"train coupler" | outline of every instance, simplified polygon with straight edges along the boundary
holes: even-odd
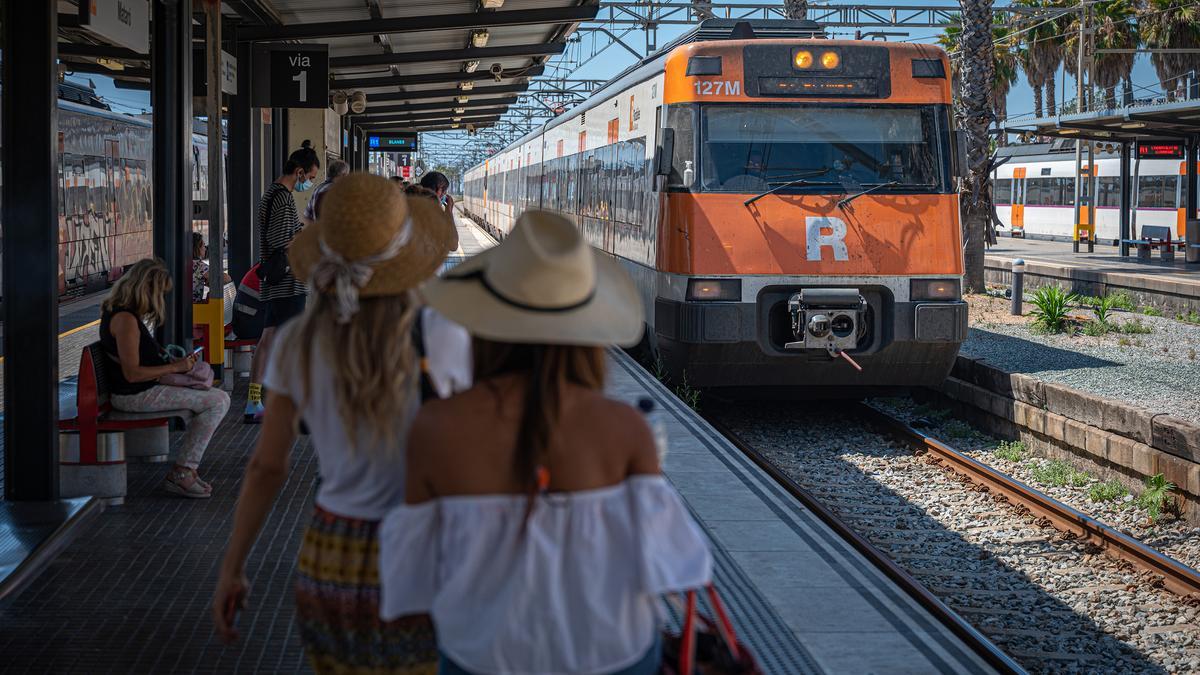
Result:
[[[795,339],[785,344],[785,349],[825,349],[835,358],[846,350],[858,347],[858,341],[865,334],[867,303],[857,289],[818,288],[801,290],[790,297],[788,303],[792,332]]]

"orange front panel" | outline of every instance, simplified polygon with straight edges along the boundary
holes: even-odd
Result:
[[[867,275],[963,274],[957,195],[868,195],[859,198],[843,209],[836,205],[843,195],[770,195],[747,207],[743,203],[748,195],[671,193],[667,195],[666,223],[660,226],[659,270],[680,274]]]

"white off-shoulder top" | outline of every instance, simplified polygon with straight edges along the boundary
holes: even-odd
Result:
[[[634,664],[651,647],[661,624],[661,593],[700,587],[710,582],[712,561],[706,540],[671,485],[661,475],[637,475],[610,487],[570,493],[551,493],[539,496],[523,533],[521,529],[527,501],[524,495],[453,496],[396,508],[383,521],[380,532],[381,615],[385,619],[420,613],[432,614],[440,650],[462,668],[484,674],[608,673]]]

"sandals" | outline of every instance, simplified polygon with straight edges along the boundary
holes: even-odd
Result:
[[[172,469],[163,482],[163,489],[168,493],[187,498],[200,499],[210,498],[212,494],[212,486],[200,479],[195,470],[176,467]]]

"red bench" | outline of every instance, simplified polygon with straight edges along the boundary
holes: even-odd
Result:
[[[104,361],[107,357],[98,341],[84,347],[79,366],[76,401],[76,414],[74,418],[60,420],[58,426],[60,431],[77,432],[79,436],[79,454],[76,462],[62,462],[66,464],[93,465],[102,463],[97,456],[98,436],[99,432],[125,431],[167,426],[173,418],[187,423],[195,414],[188,410],[178,410],[144,413],[119,411],[112,408],[110,400],[111,395]],[[162,448],[162,454],[167,454],[170,448]]]

